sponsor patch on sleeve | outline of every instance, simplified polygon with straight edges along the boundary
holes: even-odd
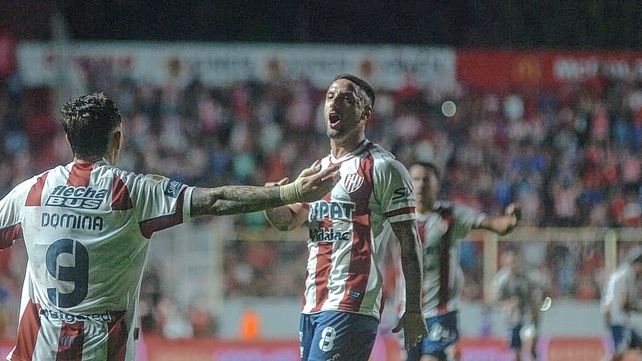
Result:
[[[150,174],[149,177],[152,181],[159,183],[161,183],[168,179],[167,177],[161,175],[155,174]]]
[[[170,180],[167,184],[164,191],[165,195],[166,195],[173,198],[177,198],[182,188],[183,184],[183,183],[174,180]]]

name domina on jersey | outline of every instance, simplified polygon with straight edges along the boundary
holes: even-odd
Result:
[[[134,174],[109,165],[102,161],[95,163],[72,163],[54,168],[20,184],[0,201],[0,248],[10,247],[15,240],[23,239],[29,256],[23,289],[16,346],[8,356],[10,361],[71,360],[86,361],[90,360],[133,361],[136,330],[135,316],[142,273],[151,236],[155,232],[189,220],[192,188],[159,176]]]

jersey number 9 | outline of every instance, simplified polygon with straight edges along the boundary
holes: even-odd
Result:
[[[73,282],[73,290],[68,293],[62,293],[58,287],[47,288],[47,293],[49,300],[58,307],[67,308],[73,307],[81,303],[87,295],[88,291],[88,282],[89,260],[87,249],[79,242],[69,239],[59,239],[48,247],[46,257],[46,263],[47,269],[50,275],[60,282]],[[68,254],[74,257],[74,266],[63,266],[58,264],[59,255]]]

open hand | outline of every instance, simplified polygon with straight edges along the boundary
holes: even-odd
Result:
[[[306,202],[311,202],[319,199],[329,192],[337,183],[340,179],[339,170],[339,165],[332,165],[325,169],[321,170],[321,164],[317,161],[310,167],[303,170],[294,182],[287,184],[287,177],[277,182],[266,183],[266,186],[277,185],[281,186],[281,197],[285,203]]]
[[[427,336],[427,329],[424,317],[421,312],[405,312],[399,321],[398,325],[391,331],[396,334],[402,330],[404,331],[404,346],[406,350],[409,350],[417,344],[421,342],[423,338]]]
[[[302,171],[295,181],[300,187],[301,197],[301,201],[307,202],[316,201],[332,190],[333,187],[337,184],[340,179],[339,169],[339,165],[334,165],[322,170],[320,165],[317,161],[313,166]]]
[[[518,224],[521,219],[521,208],[515,203],[511,203],[506,207],[505,212],[504,212],[506,216],[508,216],[512,218],[512,224],[510,224],[507,230],[507,233],[513,230]]]

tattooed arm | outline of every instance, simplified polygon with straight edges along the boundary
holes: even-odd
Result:
[[[248,186],[224,186],[215,188],[196,188],[192,194],[191,213],[192,216],[205,215],[224,215],[253,212],[268,208],[282,206],[284,203],[280,196],[280,192],[278,187],[269,188]]]
[[[196,188],[192,194],[191,205],[191,216],[206,215],[223,215],[252,212],[299,202],[305,202],[319,199],[331,189],[339,179],[337,168],[335,167],[316,172],[306,169],[293,183],[281,185],[277,187],[235,186],[225,186],[213,188]]]
[[[284,206],[265,210],[265,216],[269,223],[276,229],[282,231],[288,231],[296,228],[302,225],[306,221],[308,214],[307,209],[301,204],[292,204]]]
[[[414,220],[398,222],[391,223],[394,232],[400,243],[401,249],[401,260],[404,276],[406,283],[406,302],[405,311],[398,324],[393,330],[393,332],[399,332],[402,328],[404,331],[404,339],[406,351],[420,341],[423,337],[427,335],[427,330],[421,307],[422,273],[422,251],[416,229],[416,225]]]
[[[296,228],[302,225],[307,220],[308,214],[307,208],[302,203],[296,203],[265,210],[264,214],[269,224],[279,231],[288,231]],[[265,184],[265,187],[271,187],[282,186],[288,183],[288,178],[286,177],[277,182],[269,182]],[[309,168],[301,172],[300,177],[320,169],[320,165],[318,161]]]

